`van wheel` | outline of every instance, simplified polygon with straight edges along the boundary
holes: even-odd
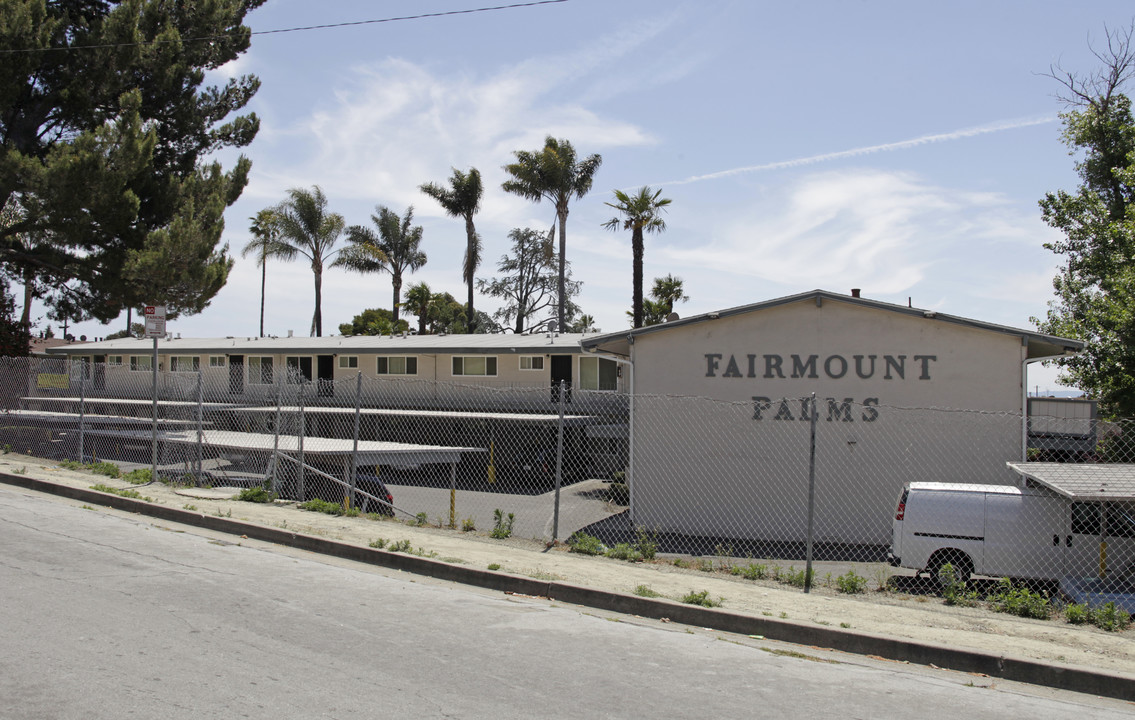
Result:
[[[973,570],[972,562],[964,552],[958,551],[937,553],[928,564],[927,569],[931,580],[940,588],[944,587],[946,578],[942,575],[942,568],[948,564],[952,566],[955,581],[961,583],[969,583]]]

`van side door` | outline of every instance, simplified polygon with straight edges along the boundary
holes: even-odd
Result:
[[[1020,494],[989,493],[986,500],[985,574],[1018,578],[1056,579],[1062,576],[1064,564],[1064,536],[1067,530],[1068,501],[1054,494],[1025,488]]]

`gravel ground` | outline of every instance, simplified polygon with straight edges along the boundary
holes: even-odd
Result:
[[[950,607],[907,577],[897,580],[902,591],[879,592],[876,587],[891,574],[886,565],[845,563],[817,566],[816,585],[811,594],[771,580],[745,580],[717,569],[722,559],[661,556],[652,563],[632,563],[571,553],[564,546],[546,547],[544,541],[515,537],[504,540],[491,539],[483,526],[472,532],[411,525],[392,519],[347,518],[299,510],[293,503],[258,504],[234,500],[237,488],[178,489],[158,484],[137,487],[81,471],[67,470],[42,459],[11,453],[0,455],[0,473],[20,475],[85,489],[99,482],[115,488],[134,488],[153,502],[202,514],[216,515],[365,546],[381,539],[391,543],[406,540],[415,551],[442,561],[483,569],[495,564],[503,572],[629,594],[642,585],[663,596],[676,599],[689,592],[707,591],[711,598],[721,598],[723,608],[733,612],[839,627],[861,632],[977,650],[988,653],[1086,667],[1135,676],[1135,629],[1116,634],[1088,626],[1069,625],[1060,617],[1046,621],[1017,618],[979,608]],[[868,580],[868,592],[857,595],[841,595],[825,575],[836,576],[851,568]],[[787,569],[791,561],[756,560],[760,563]],[[681,560],[687,567],[676,567],[675,560]]]

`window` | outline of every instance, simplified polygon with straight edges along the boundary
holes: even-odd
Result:
[[[605,358],[593,357],[580,357],[580,389],[587,390],[616,391],[617,387],[618,370],[616,362]]]
[[[544,356],[520,356],[520,370],[544,370]]]
[[[152,371],[153,367],[153,356],[145,355],[143,356],[130,356],[130,371]]]
[[[452,376],[497,376],[497,358],[493,356],[457,356],[452,358]]]
[[[376,373],[380,375],[417,375],[417,357],[396,356],[382,357],[376,357]]]
[[[209,356],[209,366],[212,368],[222,368],[226,366],[226,362],[227,358],[224,356]]]
[[[358,369],[358,356],[340,356],[338,359],[338,365],[340,369]]]
[[[199,370],[199,357],[195,356],[171,356],[170,361],[170,372],[195,372]]]
[[[273,357],[249,357],[246,362],[248,370],[248,380],[249,384],[271,384],[273,381]]]
[[[107,366],[121,366],[123,363],[121,355],[108,355],[106,361]]]
[[[301,384],[310,383],[312,379],[312,357],[305,357],[294,356],[286,358],[286,362],[287,372],[286,379],[289,384]]]

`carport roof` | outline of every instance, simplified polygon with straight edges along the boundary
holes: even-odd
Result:
[[[1022,462],[1007,462],[1008,466],[1022,476],[1046,487],[1063,496],[1076,501],[1135,500],[1135,464],[1089,464]]]

